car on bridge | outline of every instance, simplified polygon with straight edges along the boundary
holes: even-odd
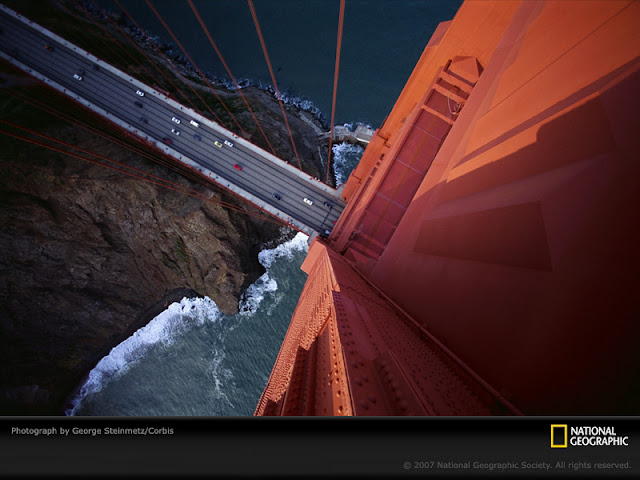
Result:
[[[323,205],[326,207],[331,209],[333,206],[332,204],[327,201],[325,201],[324,200]]]
[[[91,66],[91,68],[97,71],[101,70],[100,69],[100,68],[97,64],[93,63]]]
[[[172,144],[172,140],[166,137],[165,138],[164,136],[163,141],[166,143],[170,145]]]
[[[138,90],[137,89],[136,94],[142,97],[144,97],[145,93],[140,90]]]
[[[50,52],[53,52],[54,51],[54,47],[48,44],[46,44],[44,48],[46,48],[44,49]]]
[[[178,136],[180,135],[180,131],[179,131],[174,128],[173,129],[172,127],[171,132]]]
[[[234,164],[233,166],[236,170],[241,171],[242,171],[242,166],[238,165],[239,164]]]
[[[74,73],[73,77],[77,80],[82,82],[83,78],[79,73]]]
[[[195,134],[194,133],[193,138],[196,140],[200,141],[201,139],[201,137],[199,135]]]
[[[142,117],[140,117],[140,121],[145,124],[148,124],[148,120],[146,118]]]
[[[313,206],[313,201],[310,199],[306,197],[303,198],[304,203],[305,203],[311,206],[312,204]]]
[[[192,125],[195,127],[199,127],[199,123],[194,120],[191,120],[190,123]]]
[[[278,200],[281,200],[281,195],[277,193],[273,193],[272,196],[274,198]]]
[[[141,102],[137,101],[135,101],[134,104],[135,105],[140,108],[143,108],[143,104]]]
[[[216,140],[215,142],[214,140],[214,145],[220,148],[222,147],[222,143],[220,143],[220,142]]]
[[[233,143],[232,143],[227,140],[225,140],[224,143],[225,144],[230,147],[233,147]]]
[[[182,123],[181,122],[181,120],[180,119],[176,117],[172,117],[172,121],[178,124]]]

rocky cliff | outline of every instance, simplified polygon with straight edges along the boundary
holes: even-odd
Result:
[[[196,182],[142,156],[73,125],[50,118],[17,97],[52,101],[53,109],[63,104],[52,91],[38,85],[23,85],[14,81],[3,84],[0,111],[5,119],[141,169],[203,193],[209,200],[196,198],[6,136],[2,137],[0,196],[0,414],[61,414],[65,399],[94,365],[115,346],[162,311],[167,304],[186,296],[207,295],[213,299],[224,313],[236,313],[241,292],[264,272],[256,256],[260,250],[294,234],[254,208],[215,187]],[[251,100],[269,117],[263,126],[273,138],[283,139],[288,135],[274,115],[279,107],[270,96],[256,91]],[[317,151],[317,134],[300,119],[290,122],[303,151]],[[5,77],[17,78],[20,74],[4,64]],[[221,207],[219,201],[233,203],[240,211]],[[86,111],[78,112],[76,118],[89,123]],[[309,171],[316,169],[311,160],[305,167]]]
[[[51,413],[80,378],[110,349],[160,312],[165,304],[185,296],[206,295],[212,297],[224,313],[235,313],[241,292],[263,273],[256,256],[265,242],[279,238],[282,233],[278,225],[223,208],[216,204],[159,187],[76,159],[43,152],[37,157],[28,150],[4,164],[0,185],[0,306],[0,350],[2,358],[3,398],[16,411]],[[132,157],[128,161],[186,186],[187,181],[173,172]],[[197,184],[191,185],[214,200],[235,201],[218,192]],[[126,152],[112,152],[111,156],[131,156]]]

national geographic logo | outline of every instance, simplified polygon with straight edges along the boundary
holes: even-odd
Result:
[[[567,448],[567,425],[555,425],[551,424],[551,448]]]
[[[629,446],[629,436],[620,436],[616,434],[614,427],[579,426],[569,428],[567,424],[551,424],[551,448],[567,448],[568,445],[575,446]]]

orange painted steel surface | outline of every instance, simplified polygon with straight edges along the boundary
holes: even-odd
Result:
[[[256,410],[257,415],[483,415],[519,413],[499,393],[494,391],[400,310],[385,299],[354,270],[344,258],[319,241],[314,241],[303,267],[309,276],[267,387]]]
[[[453,20],[439,25],[384,125],[377,131],[342,193],[349,203],[326,244],[315,239],[303,268],[310,275],[256,415],[483,415],[519,413],[542,415],[638,414],[640,410],[640,323],[638,319],[640,291],[640,222],[640,90],[640,1],[561,1],[519,2],[464,2]]]

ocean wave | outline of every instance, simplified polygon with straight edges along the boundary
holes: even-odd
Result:
[[[259,252],[258,259],[261,265],[263,265],[267,270],[272,265],[276,258],[281,257],[291,258],[297,252],[302,252],[308,250],[308,235],[301,232],[298,232],[294,238],[288,241],[283,243],[272,249],[266,249]]]
[[[265,249],[258,253],[258,261],[264,266],[267,271],[255,282],[246,290],[241,299],[239,307],[239,314],[245,316],[254,314],[264,299],[267,293],[276,292],[278,287],[276,280],[269,273],[269,269],[275,260],[282,257],[291,258],[297,252],[304,252],[309,248],[307,243],[308,237],[306,234],[299,232],[294,238],[271,249]]]
[[[188,299],[184,298],[179,302],[172,303],[167,309],[157,316],[146,325],[138,330],[130,337],[112,349],[108,355],[102,358],[89,374],[87,379],[71,402],[71,408],[65,411],[65,415],[72,415],[75,408],[81,399],[90,394],[98,392],[112,379],[126,372],[130,365],[142,357],[152,346],[160,344],[169,345],[179,336],[194,326],[201,324],[207,321],[217,321],[222,315],[217,306],[209,297]]]
[[[213,400],[218,401],[225,401],[231,408],[235,407],[228,397],[225,392],[227,388],[227,383],[234,383],[234,378],[233,373],[230,369],[223,367],[223,362],[225,358],[225,354],[217,349],[216,349],[211,352],[211,359],[207,366],[206,375],[211,379],[213,388],[210,392]]]
[[[275,292],[278,287],[277,283],[267,272],[260,277],[256,282],[249,286],[241,298],[239,308],[239,314],[243,316],[253,315],[257,310],[264,299],[266,293]]]
[[[310,100],[291,91],[284,91],[280,90],[277,92],[272,83],[262,82],[264,81],[253,82],[248,79],[244,79],[248,84],[266,92],[274,96],[277,100],[281,100],[283,103],[292,105],[303,111],[310,113],[312,115],[322,124],[323,128],[328,129],[328,122],[325,116],[319,108]]]
[[[173,303],[164,311],[122,343],[113,348],[109,354],[103,358],[89,374],[87,379],[70,402],[70,408],[65,411],[65,415],[73,415],[75,408],[84,397],[99,391],[113,379],[125,373],[131,365],[141,358],[155,345],[171,345],[176,339],[195,326],[208,321],[216,321],[222,318],[222,314],[213,300],[206,298],[183,299],[179,302]],[[269,269],[277,258],[285,257],[290,258],[297,252],[305,252],[308,248],[308,236],[299,232],[294,238],[271,249],[265,249],[260,252],[258,258],[267,271],[247,289],[240,302],[240,316],[248,316],[256,312],[266,295],[277,291],[278,286],[276,280],[269,275]],[[233,405],[224,394],[224,384],[234,380],[231,371],[222,367],[224,353],[215,351],[208,372],[209,377],[213,380],[215,397]]]
[[[345,183],[351,173],[357,166],[363,154],[365,149],[359,145],[344,142],[339,144],[333,145],[332,149],[333,159],[333,166],[336,178],[336,184],[339,185]]]
[[[349,132],[354,132],[357,127],[359,126],[363,126],[373,130],[375,129],[368,123],[358,122],[349,122],[343,124],[342,127],[346,128]]]
[[[273,299],[271,303],[266,312],[267,316],[271,317],[282,300],[285,296],[284,294],[279,292],[275,292],[273,296]]]

